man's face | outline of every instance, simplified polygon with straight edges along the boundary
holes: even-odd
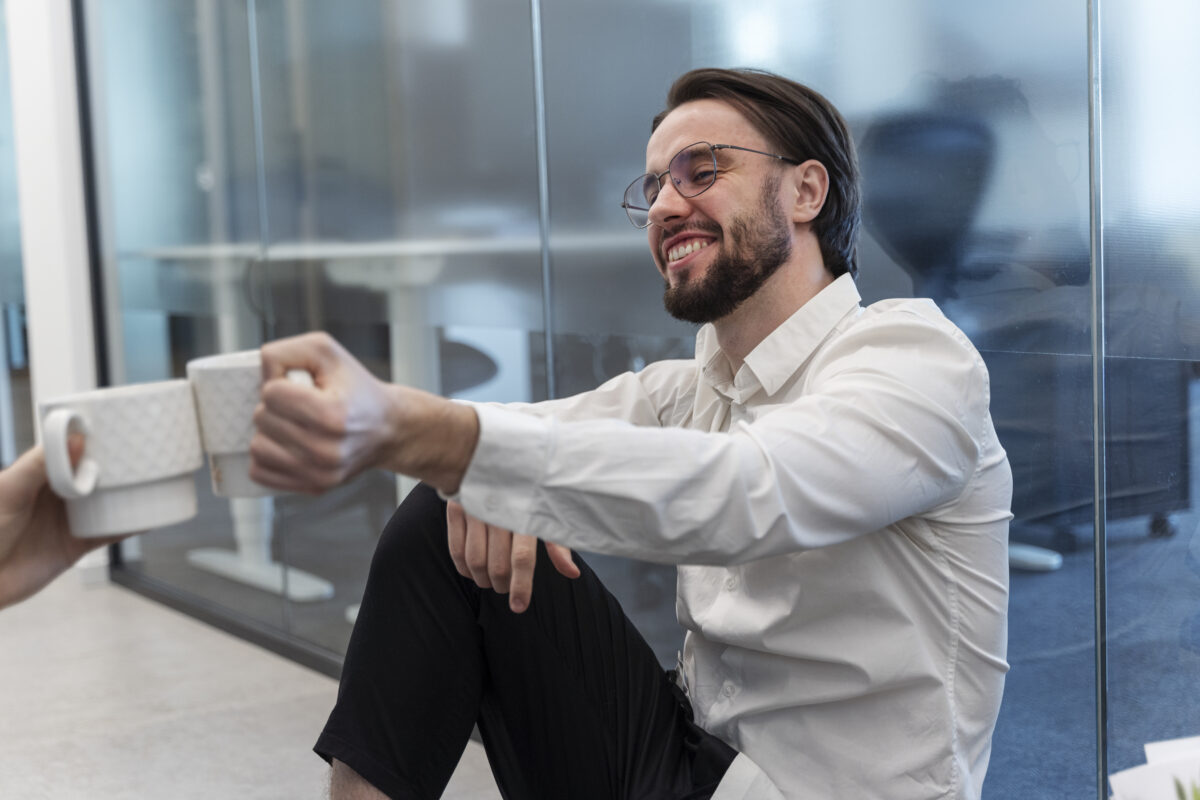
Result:
[[[650,211],[651,225],[647,228],[649,247],[665,282],[664,303],[668,312],[680,319],[700,323],[722,319],[755,293],[791,255],[793,227],[780,198],[783,172],[774,160],[732,150],[717,150],[718,170],[716,181],[706,192],[691,198],[682,198],[667,177],[663,181],[663,188]],[[662,172],[676,152],[698,141],[735,145],[769,151],[769,145],[741,114],[726,104],[712,99],[685,103],[670,114],[653,134],[647,146],[647,172]]]

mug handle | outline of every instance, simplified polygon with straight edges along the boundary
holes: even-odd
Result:
[[[47,473],[51,486],[57,495],[65,499],[78,499],[88,496],[94,489],[99,476],[99,466],[95,460],[84,456],[76,469],[72,469],[67,441],[72,425],[79,432],[86,436],[89,432],[86,421],[74,409],[58,408],[50,412],[43,421],[44,447]]]

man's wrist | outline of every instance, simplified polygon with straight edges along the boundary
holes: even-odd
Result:
[[[392,432],[384,460],[390,470],[420,479],[447,495],[456,493],[469,466],[478,441],[480,428],[477,414],[471,406],[450,401],[436,395],[407,387],[393,385],[388,387],[391,394]]]

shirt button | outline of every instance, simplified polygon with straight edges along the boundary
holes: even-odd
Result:
[[[737,577],[729,577],[725,582],[725,586],[726,590],[731,591],[735,591],[738,585]]]
[[[495,511],[501,507],[501,500],[499,496],[495,494],[489,494],[485,500],[485,507],[490,511]]]
[[[734,693],[734,688],[732,684],[726,683],[722,690],[722,694],[727,698],[732,697]]]

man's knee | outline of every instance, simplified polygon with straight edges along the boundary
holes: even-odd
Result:
[[[414,488],[397,509],[381,534],[374,558],[388,563],[388,572],[394,576],[394,567],[414,566],[428,556],[448,559],[445,504],[432,488],[422,484]]]
[[[368,782],[346,764],[335,759],[332,764],[330,782],[330,800],[387,800],[387,796]]]

